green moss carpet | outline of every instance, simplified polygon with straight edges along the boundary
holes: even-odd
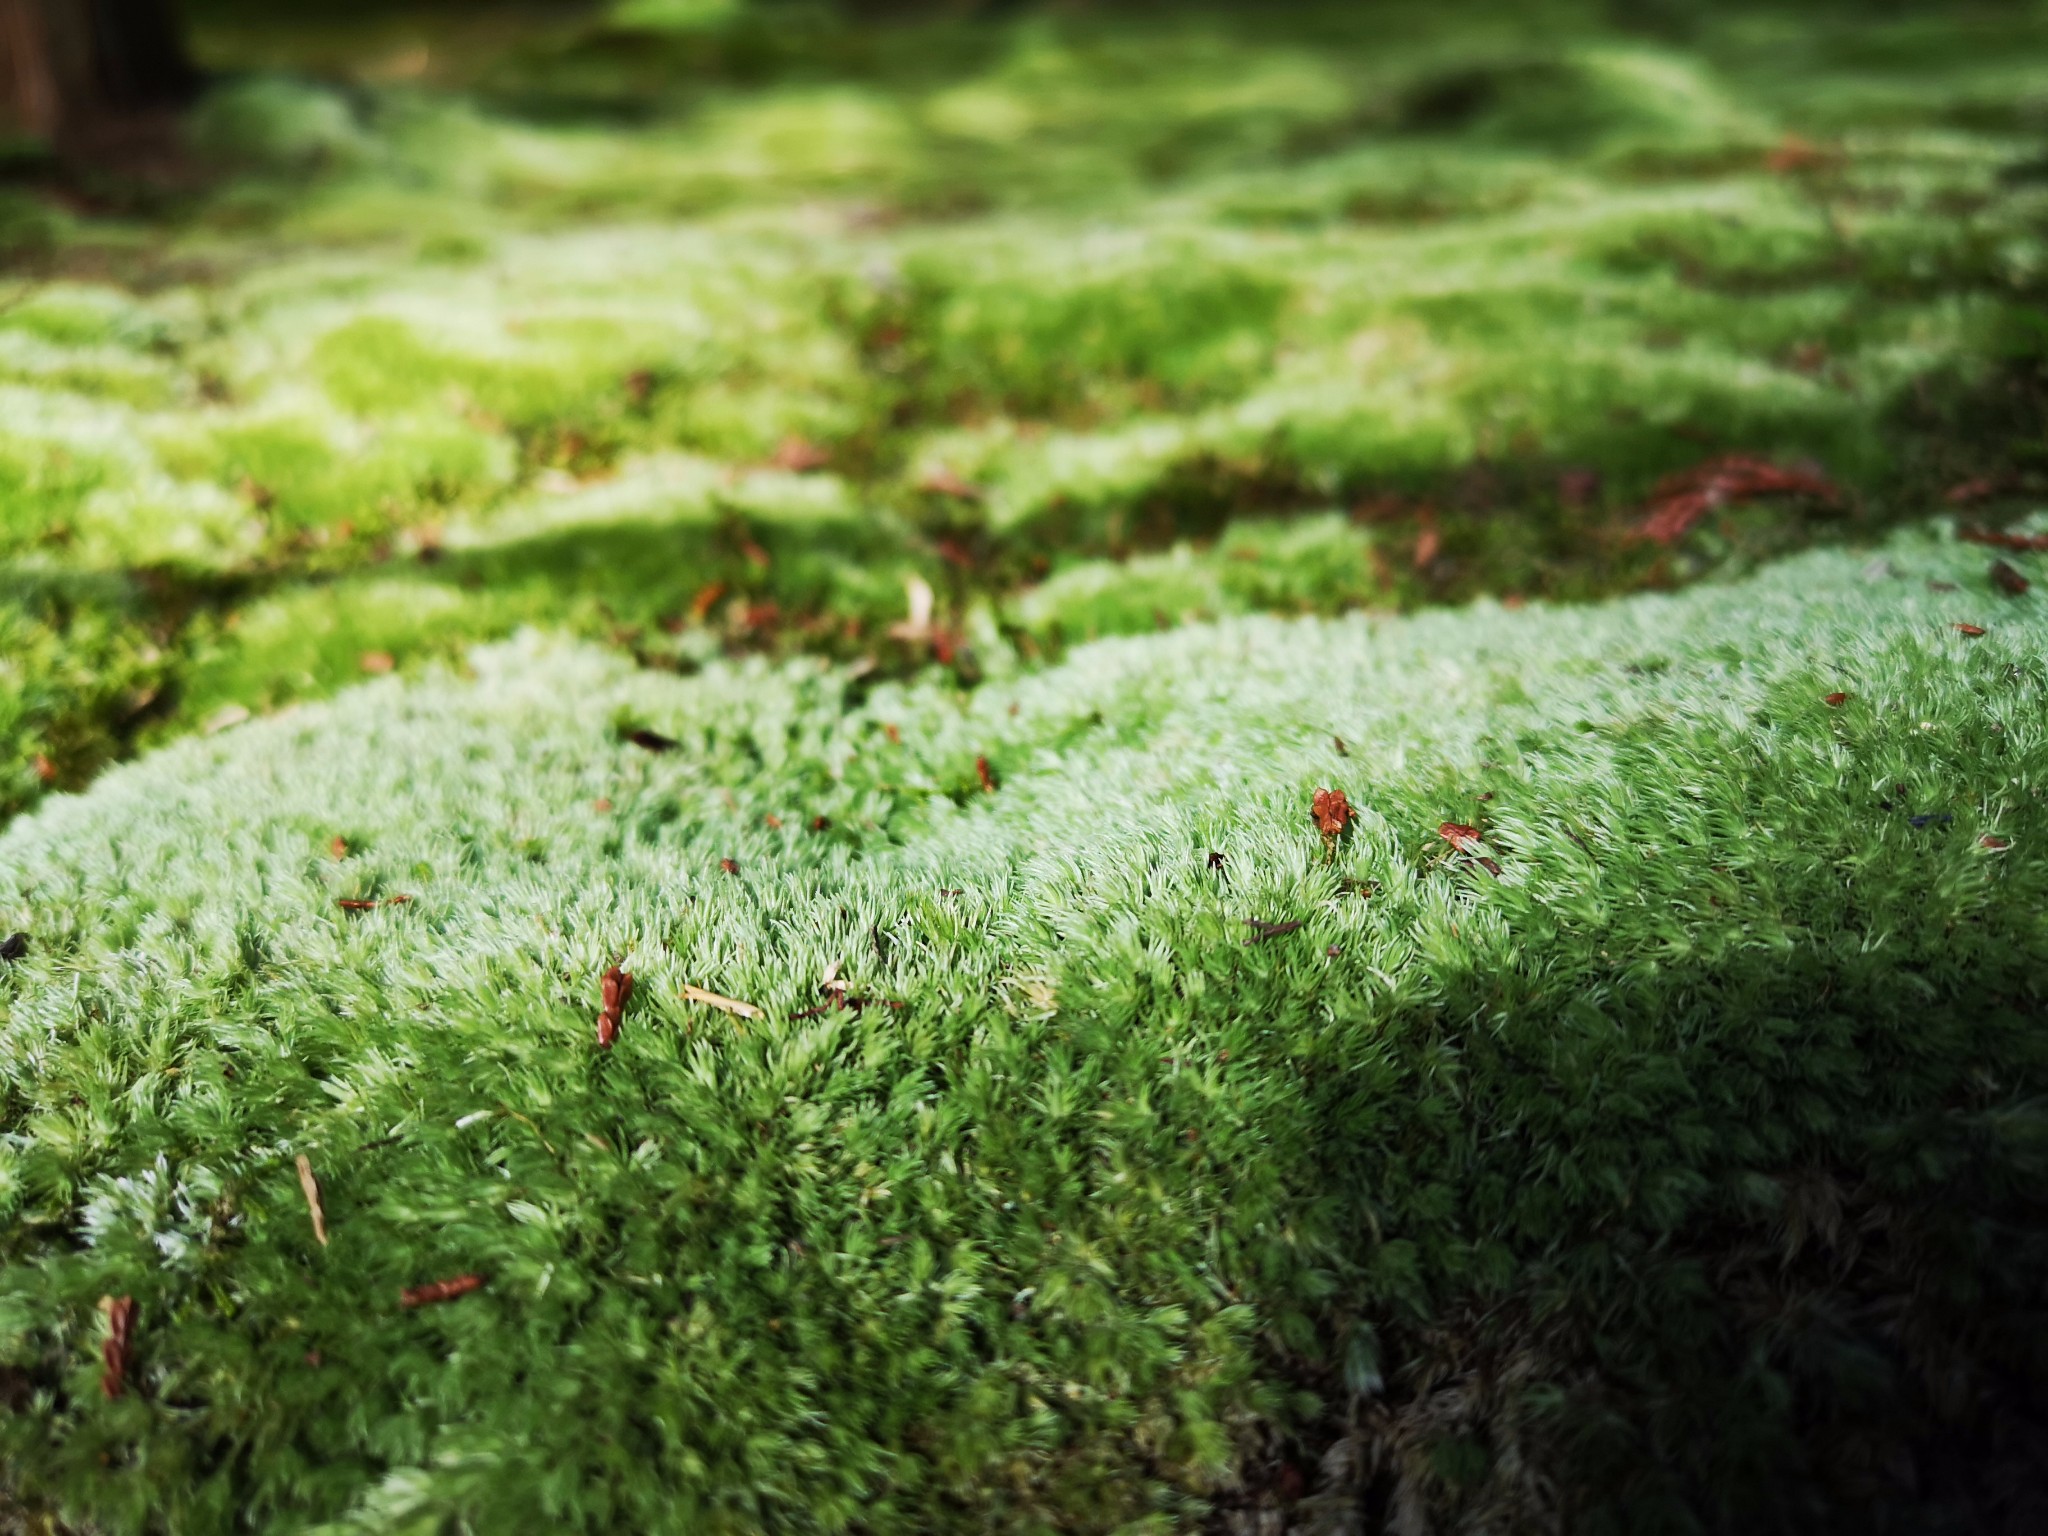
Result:
[[[2043,1032],[2048,626],[2042,610],[2039,73],[2048,23],[2023,6],[1928,19],[1735,10],[1677,32],[1628,30],[1588,11],[1052,14],[865,28],[685,5],[501,24],[450,11],[425,56],[376,8],[353,29],[198,6],[196,37],[229,78],[194,119],[207,176],[179,193],[10,191],[0,343],[1,802],[0,1241],[0,1530],[104,1532],[2027,1531],[2048,1515],[2048,1035]],[[1644,519],[1709,486],[1669,538]]]

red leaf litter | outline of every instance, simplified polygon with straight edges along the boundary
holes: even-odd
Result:
[[[1830,707],[1838,708],[1847,702],[1850,694],[1840,691],[1824,695],[1823,702]]]
[[[103,1370],[100,1388],[107,1399],[122,1397],[125,1390],[125,1378],[130,1362],[134,1329],[139,1309],[132,1296],[102,1298],[100,1305],[108,1320],[109,1332],[102,1348]]]
[[[993,793],[997,787],[993,772],[986,756],[977,756],[975,766],[981,789],[986,793]]]
[[[1962,527],[1957,530],[1956,537],[1960,540],[1996,548],[2022,552],[2048,552],[2048,534],[2033,535],[1991,530],[1979,527]]]
[[[1324,839],[1333,842],[1344,833],[1353,817],[1354,811],[1342,790],[1317,789],[1313,796],[1311,810],[1316,827]]]
[[[609,1049],[617,1037],[622,1021],[623,1014],[633,990],[634,978],[614,964],[601,978],[601,1010],[598,1020],[598,1042],[601,1048]]]
[[[481,1288],[485,1283],[483,1277],[471,1272],[446,1280],[432,1282],[415,1287],[402,1289],[400,1295],[401,1305],[410,1308],[452,1300]]]
[[[1502,874],[1501,866],[1483,852],[1481,835],[1475,827],[1448,821],[1439,825],[1438,835],[1451,844],[1454,849],[1476,859],[1489,873],[1497,878]]]
[[[1644,537],[1665,545],[1675,544],[1707,513],[1723,505],[1775,495],[1800,496],[1839,506],[1842,494],[1832,482],[1817,473],[1784,468],[1759,459],[1727,454],[1665,479],[1653,493],[1640,531]]]
[[[1975,624],[1963,622],[1956,622],[1950,626],[1952,630],[1961,635],[1972,638],[1981,637],[1987,633],[1985,628]]]

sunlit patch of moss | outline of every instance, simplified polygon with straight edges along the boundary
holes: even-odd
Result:
[[[166,432],[160,451],[168,467],[188,478],[206,480],[239,497],[276,539],[316,533],[324,540],[373,539],[394,529],[442,514],[450,507],[483,503],[509,482],[512,466],[504,442],[457,417],[421,413],[387,418],[373,426],[303,411],[251,415],[220,422],[200,431]]]
[[[1017,597],[1006,615],[1028,634],[1071,641],[1146,631],[1179,623],[1261,611],[1328,614],[1392,600],[1394,581],[1369,532],[1338,513],[1272,521],[1240,520],[1213,544],[1202,548],[1185,541],[1162,553],[1073,564]]]

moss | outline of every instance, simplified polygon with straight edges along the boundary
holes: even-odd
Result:
[[[1959,1508],[1996,1518],[1999,1480],[1922,1461],[1915,1482],[1884,1473],[1952,1435],[1987,1448],[2039,1387],[2041,836],[2041,619],[1984,582],[1981,550],[1916,535],[1882,553],[1802,556],[1746,583],[1577,609],[1472,608],[1392,621],[1242,619],[1075,651],[1060,666],[874,688],[813,661],[716,663],[683,680],[539,637],[473,655],[473,676],[377,680],[285,717],[179,743],[0,833],[1,909],[32,941],[0,978],[0,1364],[23,1389],[0,1434],[20,1494],[105,1530],[406,1521],[819,1529],[1098,1529],[1195,1523],[1213,1499],[1262,1501],[1273,1457],[1308,1466],[1337,1510],[1401,1499],[1441,1520],[1559,1498],[1585,1522],[1634,1529],[1670,1514],[1764,1530]],[[140,1303],[128,1395],[100,1396],[96,1297]],[[638,978],[617,1045],[593,1043],[599,972],[619,962]],[[1307,810],[1320,787],[1345,788],[1358,818],[1327,844]],[[399,1289],[470,1272],[476,1294],[408,1310]],[[319,1175],[331,1243],[315,1242],[293,1158]],[[1499,875],[1439,836],[1443,821],[1475,823]],[[764,1008],[746,1019],[684,1000],[685,983]],[[681,742],[658,755],[618,738],[620,720]],[[830,1007],[827,975],[868,1006]]]

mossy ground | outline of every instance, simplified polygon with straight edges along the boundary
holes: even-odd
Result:
[[[1410,606],[1489,592],[1575,597],[1668,582],[1923,512],[1964,479],[2023,496],[2037,468],[2043,199],[2028,131],[2048,22],[2014,7],[1937,22],[1739,12],[1681,35],[1622,31],[1574,7],[1205,12],[851,28],[798,13],[705,29],[626,8],[612,24],[464,7],[258,24],[223,4],[199,9],[201,52],[228,75],[190,130],[203,178],[170,195],[128,180],[9,194],[13,276],[0,322],[0,514],[14,683],[6,804],[85,779],[111,756],[233,710],[264,711],[356,678],[365,651],[408,664],[535,621],[624,642],[646,658],[730,647],[865,654],[898,669],[929,653],[890,641],[912,576],[934,587],[941,631],[981,609],[1038,644],[1245,610]],[[1656,479],[1720,450],[1817,461],[1851,493],[1845,520],[1732,512],[1674,552],[1628,534]]]
[[[2040,1264],[2041,602],[1990,585],[1987,551],[1897,523],[2019,516],[2043,494],[2047,252],[2038,128],[2048,14],[2014,4],[1932,18],[1742,9],[1644,30],[1577,6],[1060,13],[855,28],[810,11],[389,9],[267,23],[208,0],[196,30],[223,83],[198,110],[178,180],[21,174],[0,198],[8,287],[0,307],[0,816],[74,788],[0,836],[0,904],[32,944],[0,981],[0,1488],[96,1528],[1103,1529],[1381,1517],[1529,1527],[2024,1529],[2043,1430]],[[1840,499],[1719,508],[1668,548],[1639,528],[1660,479],[1724,451],[1824,470]],[[141,1299],[135,1394],[96,1400],[94,1300]],[[616,1050],[593,1052],[597,973],[623,955],[642,985]],[[1363,819],[1331,850],[1306,820],[1318,786],[1346,786]],[[415,1315],[395,1288],[474,1269],[484,1293]],[[313,1246],[291,1165],[321,1165],[336,1241]],[[1500,880],[1434,836],[1444,820],[1483,828]],[[833,963],[874,1006],[806,1014]],[[682,1004],[684,982],[766,1007],[752,1023]],[[680,737],[670,756],[617,745],[621,725]]]

